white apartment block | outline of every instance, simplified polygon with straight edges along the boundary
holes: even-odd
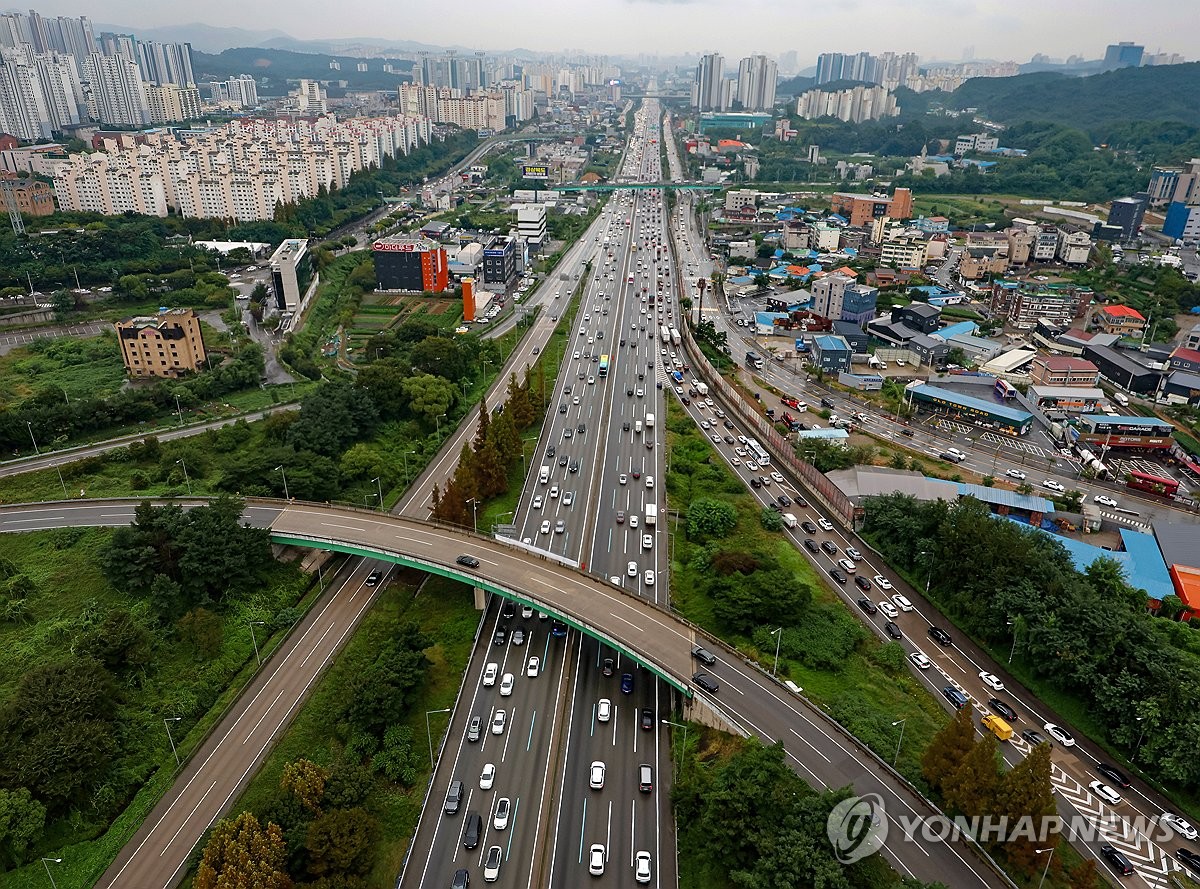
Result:
[[[105,56],[98,53],[90,53],[85,64],[85,77],[88,84],[87,100],[89,114],[95,119],[106,124],[121,126],[141,127],[150,124],[150,114],[140,70],[136,62],[124,55]]]
[[[758,192],[754,190],[744,189],[732,190],[727,193],[725,197],[725,210],[732,212],[739,212],[744,209],[748,208],[752,210],[757,208],[757,202]]]
[[[466,129],[501,131],[505,129],[508,101],[506,93],[502,90],[478,91],[466,96],[460,89],[413,84],[399,84],[398,93],[400,114],[429,117],[433,122],[451,124]],[[514,99],[514,104],[522,104],[521,111],[528,111],[528,116],[520,119],[531,117],[533,109],[532,95],[523,95],[519,100]]]
[[[327,107],[325,94],[318,81],[300,79],[296,95],[299,113],[306,115],[314,116],[327,114]]]
[[[202,115],[201,103],[199,90],[196,86],[182,87],[169,83],[161,85],[146,84],[144,88],[149,109],[151,123],[157,124],[200,119]]]
[[[164,216],[170,208],[182,216],[247,221],[272,218],[278,204],[293,204],[316,195],[322,186],[330,190],[345,187],[352,174],[394,156],[406,154],[432,137],[429,119],[392,117],[351,119],[340,123],[329,116],[315,121],[262,119],[237,120],[223,127],[181,138],[169,133],[150,133],[142,145],[129,138],[105,140],[105,153],[72,156],[56,168],[55,185],[61,208],[120,213],[128,187],[107,181],[112,178],[151,183],[133,190],[148,195],[139,213]]]
[[[0,53],[0,129],[24,141],[34,141],[51,138],[52,129],[49,106],[38,76],[37,68],[32,64],[28,54],[21,50],[6,50]]]
[[[905,239],[893,241],[885,241],[881,246],[881,263],[888,266],[904,268],[923,268],[927,260],[928,244],[922,239]]]
[[[811,90],[801,95],[797,101],[797,115],[807,120],[825,117],[836,117],[842,121],[857,123],[898,115],[899,111],[895,97],[882,86],[859,86],[850,89],[832,92],[820,90]]]
[[[1066,264],[1072,264],[1081,265],[1087,263],[1093,244],[1091,237],[1084,232],[1069,232],[1060,230],[1058,240],[1058,258]]]
[[[226,94],[229,100],[244,108],[253,108],[259,104],[256,79],[249,74],[242,74],[225,82]]]

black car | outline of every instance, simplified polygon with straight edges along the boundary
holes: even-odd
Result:
[[[819,548],[815,542],[810,538],[805,538],[802,543],[808,551],[815,555],[819,553]]]
[[[494,645],[499,646],[506,644],[508,630],[507,626],[502,625],[496,629],[493,639]]]
[[[773,511],[777,513],[781,512],[783,508],[777,503],[772,501],[767,504],[768,508]]]
[[[1021,737],[1031,745],[1036,746],[1043,743],[1048,743],[1046,737],[1036,730],[1032,729],[1026,729],[1021,732]]]
[[[1200,854],[1192,851],[1186,848],[1178,848],[1175,853],[1177,859],[1193,872],[1200,875]]]
[[[468,555],[461,555],[456,558],[456,563],[463,566],[471,568],[478,568],[480,564],[479,560]]]
[[[940,627],[935,626],[931,626],[928,631],[928,635],[941,645],[946,646],[952,645],[952,639],[949,633]]]
[[[992,710],[999,715],[1010,722],[1014,721],[1018,719],[1018,715],[1014,708],[1002,700],[994,697],[989,699],[988,703]]]
[[[568,455],[563,454],[559,459],[558,464],[561,467],[565,467],[569,464],[569,459]]]
[[[367,587],[373,587],[377,585],[382,578],[382,572],[377,570],[371,572],[365,582]]]
[[[460,867],[454,874],[450,885],[450,889],[468,889],[470,881],[469,871]]]
[[[895,640],[900,640],[902,637],[902,632],[896,623],[889,620],[884,624],[884,629],[888,636]]]
[[[821,405],[827,408],[833,409],[835,406],[834,402],[830,398],[826,397],[822,397],[820,400]]]
[[[823,551],[832,556],[838,554],[838,547],[831,541],[822,541],[821,546]]]
[[[629,421],[624,421],[622,425],[622,431],[626,432],[630,431],[630,425]]]
[[[476,812],[469,812],[466,817],[462,837],[463,846],[467,849],[473,849],[477,847],[480,838],[482,834],[483,824],[481,815]]]
[[[649,708],[642,708],[640,712],[640,725],[643,730],[653,730],[655,719],[653,710]]]
[[[872,586],[869,580],[865,577],[861,575],[856,575],[854,584],[864,591],[868,591],[871,590]]]
[[[514,618],[516,613],[515,606],[511,600],[505,600],[502,606],[501,617],[506,620]]]
[[[711,652],[701,646],[694,646],[692,650],[692,656],[707,666],[712,666],[716,664],[717,660],[716,656]]]
[[[605,658],[603,662],[602,671],[602,675],[606,677],[610,677],[614,674],[615,664],[613,658]]]
[[[1130,876],[1134,874],[1134,868],[1128,859],[1124,854],[1108,843],[1104,843],[1100,847],[1101,856],[1107,861],[1116,872],[1123,876]]]
[[[752,488],[758,489],[762,487],[762,482],[756,477],[750,477],[750,484]]]
[[[568,410],[568,406],[564,403],[559,405],[558,413],[562,414],[566,414]]]
[[[804,500],[798,496],[795,496],[793,499],[794,505],[798,508],[808,508],[809,504]]]
[[[586,434],[586,424],[582,423],[578,423],[576,431],[580,434]]]
[[[1118,786],[1125,788],[1131,787],[1129,778],[1113,766],[1106,763],[1099,763],[1096,767],[1096,771]]]
[[[627,387],[627,396],[633,396],[634,392],[633,388],[629,387],[628,389]]]
[[[792,505],[791,499],[786,495],[781,494],[776,497],[776,502],[782,507],[788,507]]]
[[[723,420],[723,427],[728,430],[734,429],[734,424],[728,419]]]
[[[870,615],[876,614],[878,610],[874,603],[865,597],[857,599],[857,604],[861,610]]]
[[[577,460],[574,461],[569,464],[569,472],[573,473],[577,473],[580,468],[580,462]]]
[[[906,427],[901,429],[902,434],[908,437],[913,437],[916,433],[911,429]]]
[[[545,454],[546,458],[553,458],[556,454],[556,446],[552,444],[547,447]]]
[[[682,404],[686,406],[690,405],[691,401],[687,396],[681,396],[680,400],[681,400]]]
[[[700,688],[709,693],[716,694],[719,690],[719,683],[710,675],[703,672],[699,672],[693,675],[693,680]]]
[[[815,524],[808,520],[801,522],[801,527],[807,534],[814,535],[816,534],[818,530]]]

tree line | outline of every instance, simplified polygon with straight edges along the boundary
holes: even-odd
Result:
[[[1083,572],[1077,571],[1064,547],[1050,536],[992,516],[986,506],[974,500],[920,502],[905,494],[866,498],[863,533],[899,571],[930,576],[930,596],[961,629],[998,653],[1015,647],[1016,655],[1038,682],[1076,700],[1102,741],[1125,752],[1164,784],[1190,794],[1200,782],[1200,765],[1192,754],[1200,740],[1200,637],[1195,626],[1152,614],[1146,592],[1132,586],[1115,559],[1098,559]]]

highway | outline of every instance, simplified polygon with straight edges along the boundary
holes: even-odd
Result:
[[[719,656],[711,672],[721,684],[716,695],[697,691],[685,714],[690,718],[713,711],[769,742],[784,741],[791,765],[817,788],[853,785],[859,793],[880,793],[891,819],[910,813],[932,814],[933,810],[854,739],[844,733],[819,710],[720,643],[643,598],[544,556],[534,556],[521,547],[458,530],[365,510],[256,500],[248,504],[248,515],[255,525],[269,523],[275,542],[349,551],[458,578],[555,615],[610,646],[635,655],[643,670],[652,670],[675,686],[693,690],[691,648],[697,640]],[[208,782],[179,781],[161,803],[163,817],[147,820],[147,836],[130,845],[100,886],[171,885],[173,873],[252,768],[244,744],[232,742],[193,762],[212,769]],[[882,852],[900,870],[924,881],[940,880],[955,887],[1008,885],[968,844],[961,840],[908,843],[896,838]],[[97,501],[86,504],[45,504],[0,507],[0,533],[65,526],[118,525],[133,519],[135,501]],[[528,688],[525,715],[514,712],[500,737],[509,737],[509,750],[531,731],[534,698]],[[293,645],[293,656],[275,659],[275,674],[289,675],[320,626],[318,616]],[[527,652],[546,651],[552,676],[558,654],[538,632]],[[468,708],[459,708],[449,733],[451,750],[462,736]],[[444,799],[449,780],[440,771],[429,798]],[[460,554],[480,560],[478,570],[456,564]],[[282,720],[288,714],[273,706],[267,705],[272,720]],[[228,720],[218,727],[214,739],[224,739]],[[123,879],[135,866],[144,879]],[[449,878],[440,871],[431,886]],[[614,743],[632,745],[627,734]],[[421,832],[413,849],[424,849]],[[573,787],[562,792],[578,797]]]

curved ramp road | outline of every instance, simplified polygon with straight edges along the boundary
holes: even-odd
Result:
[[[549,609],[589,635],[625,652],[671,684],[710,700],[691,684],[691,646],[696,639],[719,654],[720,662],[709,670],[722,685],[712,703],[742,727],[769,742],[783,741],[792,766],[817,788],[853,785],[859,793],[877,793],[884,802],[892,831],[883,853],[901,872],[925,881],[939,880],[958,889],[1011,885],[975,848],[962,841],[904,842],[897,818],[934,812],[916,793],[815,708],[714,640],[700,639],[692,626],[666,611],[591,576],[495,540],[410,519],[361,510],[259,500],[247,504],[247,521],[270,528],[273,540],[377,557],[384,561],[423,567]],[[222,815],[264,753],[275,733],[286,724],[325,660],[371,599],[361,585],[371,564],[367,563],[304,623],[208,741],[97,886],[138,888],[175,885],[189,854],[210,824]],[[136,501],[96,501],[0,507],[0,531],[15,532],[68,526],[119,525],[132,520]],[[454,560],[465,553],[481,561],[479,573],[457,565]]]

